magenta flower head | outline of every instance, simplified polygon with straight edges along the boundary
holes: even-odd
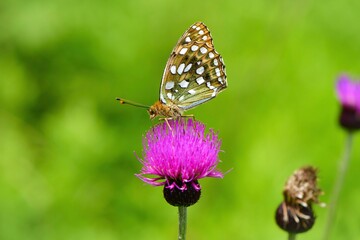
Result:
[[[164,186],[164,197],[168,203],[174,206],[189,206],[195,204],[200,197],[201,189],[198,180],[202,178],[209,177],[222,178],[223,174],[215,168],[219,162],[218,154],[220,150],[221,142],[215,132],[211,128],[207,134],[205,131],[205,125],[190,118],[179,118],[174,120],[167,120],[156,125],[147,132],[143,140],[143,159],[139,159],[143,165],[141,172],[142,173],[135,175],[145,182],[154,186]]]
[[[360,128],[360,81],[356,82],[351,80],[348,76],[343,75],[338,78],[336,89],[337,91],[338,98],[341,104],[341,111],[339,121],[341,126],[346,129],[350,131],[356,130]]]

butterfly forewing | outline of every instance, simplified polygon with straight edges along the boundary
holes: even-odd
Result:
[[[176,45],[166,65],[163,76],[160,89],[160,101],[165,104],[173,103],[183,110],[187,110],[211,99],[227,87],[227,82],[224,62],[219,54],[214,48],[212,38],[208,29],[203,23],[199,22],[193,25],[185,32]]]

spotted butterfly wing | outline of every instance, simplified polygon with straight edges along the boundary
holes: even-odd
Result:
[[[227,82],[224,62],[219,53],[214,49],[213,40],[207,27],[202,22],[197,22],[190,27],[182,36],[174,48],[166,65],[160,87],[160,102],[168,106],[177,108],[181,113],[186,110],[190,109],[213,98],[227,87]]]

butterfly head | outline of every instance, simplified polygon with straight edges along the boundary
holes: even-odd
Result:
[[[155,105],[151,106],[150,107],[148,110],[148,114],[149,112],[150,118],[151,120],[155,118],[158,114],[156,108],[153,106]]]

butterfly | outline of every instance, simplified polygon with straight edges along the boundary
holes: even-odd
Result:
[[[183,116],[184,111],[191,109],[215,97],[228,86],[227,82],[225,66],[224,62],[220,54],[215,50],[209,29],[201,22],[196,22],[182,35],[173,49],[165,67],[160,86],[159,100],[149,107],[144,105],[132,102],[121,98],[117,98],[121,104],[128,104],[140,107],[148,108],[150,119],[154,119],[157,115],[166,118],[174,118]]]

